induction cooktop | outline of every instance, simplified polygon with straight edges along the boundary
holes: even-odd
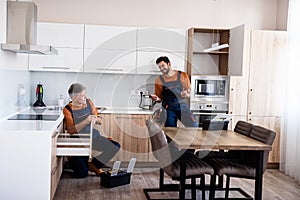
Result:
[[[39,114],[17,114],[13,116],[7,119],[10,120],[41,120],[52,121],[56,121],[59,117],[59,115],[55,115]]]

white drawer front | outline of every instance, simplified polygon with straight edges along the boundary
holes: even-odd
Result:
[[[70,137],[70,134],[68,134],[60,133],[57,138],[56,145],[56,156],[90,156],[91,152],[90,146],[91,142],[89,135],[90,134],[76,134],[79,136],[78,138]]]

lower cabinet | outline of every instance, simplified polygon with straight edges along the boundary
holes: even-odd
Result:
[[[63,121],[57,128],[56,132],[52,135],[51,146],[51,175],[50,180],[51,182],[50,199],[53,199],[55,193],[58,185],[59,183],[60,177],[62,173],[63,169],[63,157],[61,156],[57,156],[57,138],[59,134],[63,132]]]
[[[137,160],[137,162],[158,162],[152,155],[151,145],[146,125],[145,121],[150,117],[149,115],[129,114],[103,114],[103,121],[102,126],[105,133],[114,140],[120,143],[121,148],[117,155],[113,159],[113,161],[119,160],[125,162],[130,160],[130,158],[135,157]]]
[[[49,199],[53,199],[55,193],[58,185],[59,183],[60,177],[62,173],[63,169],[63,157],[57,157],[51,168],[51,198]]]

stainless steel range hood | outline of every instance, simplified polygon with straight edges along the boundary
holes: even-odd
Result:
[[[7,24],[6,43],[1,45],[1,49],[4,50],[13,52],[18,53],[36,54],[53,55],[57,55],[57,51],[54,47],[45,45],[37,45],[37,6],[32,2],[7,1]]]

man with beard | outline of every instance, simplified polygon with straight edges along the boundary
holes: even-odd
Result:
[[[167,113],[167,117],[165,123],[165,127],[177,127],[177,122],[178,118],[186,127],[197,127],[198,125],[196,121],[185,100],[185,99],[190,97],[190,86],[191,88],[190,81],[188,75],[184,72],[172,69],[171,63],[168,57],[164,56],[157,58],[156,63],[159,69],[163,73],[155,80],[155,94],[151,95],[152,101],[162,102],[162,106],[166,109]]]

